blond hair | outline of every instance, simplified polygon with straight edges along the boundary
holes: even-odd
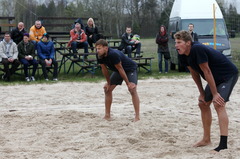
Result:
[[[93,18],[89,18],[87,22],[87,24],[90,28],[91,27],[95,28],[95,24]],[[89,22],[92,21],[93,25],[92,23],[92,26],[90,26]]]

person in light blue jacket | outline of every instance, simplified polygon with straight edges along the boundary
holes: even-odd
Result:
[[[42,65],[42,69],[45,80],[47,81],[49,80],[47,72],[47,67],[52,67],[52,64],[54,67],[53,76],[53,80],[55,81],[59,80],[57,79],[58,73],[58,64],[54,57],[55,51],[53,42],[49,40],[49,35],[46,33],[44,33],[42,38],[41,41],[37,43],[37,51],[39,59],[39,63]]]

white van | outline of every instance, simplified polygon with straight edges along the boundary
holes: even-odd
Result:
[[[216,32],[216,49],[218,50],[230,59],[232,58],[231,53],[231,49],[228,34],[223,16],[219,6],[215,0],[175,0],[171,12],[169,22],[168,32],[169,38],[169,49],[171,57],[171,69],[175,69],[178,64],[178,71],[185,71],[185,68],[179,63],[178,54],[175,48],[174,34],[178,31],[183,30],[188,30],[188,24],[194,24],[194,30],[198,35],[198,41],[203,44],[214,48],[213,31],[214,22],[213,17],[213,4],[215,4],[215,14],[217,30],[218,30],[218,27],[222,27],[224,31],[220,33]]]

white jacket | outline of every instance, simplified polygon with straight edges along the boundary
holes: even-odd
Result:
[[[17,59],[18,57],[18,49],[16,43],[11,40],[9,43],[10,44],[9,49],[9,54],[13,59]],[[3,39],[4,40],[0,42],[0,63],[2,60],[2,58],[10,58],[6,55],[7,45],[7,44],[5,40]]]

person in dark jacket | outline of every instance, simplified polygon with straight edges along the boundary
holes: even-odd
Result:
[[[196,32],[194,32],[194,24],[190,23],[188,26],[188,30],[191,35],[193,39],[193,41],[198,41],[198,36]]]
[[[126,27],[126,31],[122,36],[122,40],[120,45],[118,49],[121,50],[125,49],[125,54],[127,54],[129,58],[133,57],[131,55],[132,51],[136,49],[136,52],[135,57],[140,57],[141,46],[141,42],[139,40],[135,40],[131,39],[133,38],[132,30],[131,27]]]
[[[89,45],[90,46],[92,51],[94,50],[93,45],[94,42],[95,44],[98,39],[99,41],[99,34],[98,29],[94,22],[93,18],[89,18],[87,22],[87,25],[85,29],[86,29],[87,40]]]
[[[18,57],[20,61],[24,66],[24,70],[25,78],[27,82],[31,81],[35,81],[35,76],[34,78],[38,65],[38,63],[36,59],[34,59],[36,55],[35,53],[35,49],[34,44],[30,41],[29,34],[27,33],[25,33],[23,37],[23,41],[21,41],[18,45],[18,50],[19,52]],[[28,71],[28,67],[31,65],[33,65],[33,69],[31,77],[29,77]]]
[[[26,33],[25,29],[24,28],[24,23],[23,22],[19,22],[17,27],[16,28],[12,30],[11,35],[12,40],[18,45],[23,39],[24,33]]]
[[[158,45],[158,59],[159,73],[162,73],[162,59],[164,56],[165,68],[165,73],[168,73],[168,61],[170,58],[169,50],[168,45],[168,37],[166,27],[163,25],[161,25],[160,28],[159,33],[157,33],[156,38],[156,42]]]
[[[55,53],[54,45],[52,41],[49,41],[49,35],[46,33],[44,33],[42,39],[37,44],[37,50],[39,59],[39,63],[42,65],[42,69],[45,80],[48,81],[49,79],[47,73],[47,69],[45,68],[54,65],[53,77],[53,81],[58,81],[57,77],[58,75],[58,64],[54,57]]]

